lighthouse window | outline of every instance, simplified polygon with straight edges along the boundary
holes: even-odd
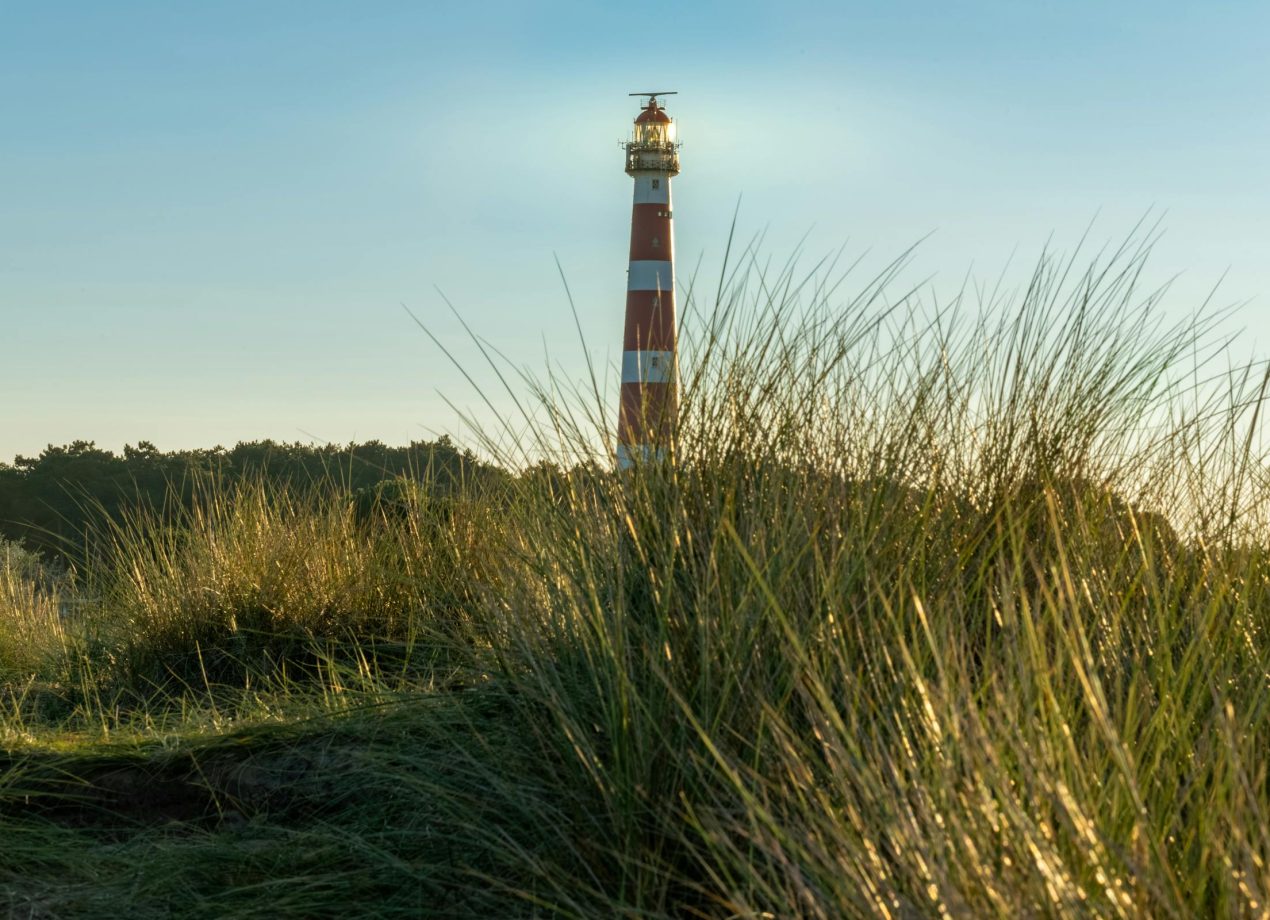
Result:
[[[653,123],[646,123],[635,126],[635,143],[650,146],[666,146],[671,142],[672,134],[669,125]]]
[[[651,180],[651,187],[654,189],[658,189],[660,186],[660,180],[655,178]]]

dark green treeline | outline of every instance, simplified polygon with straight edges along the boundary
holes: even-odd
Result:
[[[18,456],[12,464],[0,463],[0,537],[19,541],[47,556],[79,563],[90,550],[91,535],[110,519],[118,520],[136,507],[158,510],[188,505],[199,486],[212,481],[228,485],[248,477],[262,477],[280,485],[301,488],[333,488],[354,495],[373,495],[382,483],[404,477],[447,491],[465,484],[501,479],[507,475],[444,437],[397,448],[375,441],[357,444],[317,446],[268,440],[240,443],[233,447],[163,452],[146,440],[125,447],[121,456],[82,439],[63,446],[49,446],[37,457]]]

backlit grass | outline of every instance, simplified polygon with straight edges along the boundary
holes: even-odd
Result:
[[[1159,320],[1158,295],[1136,289],[1144,251],[1127,248],[1087,267],[1043,258],[1029,286],[1011,300],[938,304],[903,294],[895,268],[845,294],[833,275],[745,269],[725,278],[709,304],[687,309],[682,417],[672,463],[613,475],[603,440],[612,400],[506,376],[515,393],[537,392],[539,423],[516,449],[555,460],[502,485],[437,495],[405,488],[369,511],[335,492],[209,488],[184,518],[140,517],[102,538],[101,568],[83,577],[98,601],[57,640],[3,659],[0,899],[17,916],[281,915],[670,917],[1264,916],[1270,879],[1270,662],[1265,460],[1258,428],[1266,377],[1236,363],[1204,317],[1174,327]],[[49,597],[35,590],[0,609],[0,649],[28,649],[20,637]]]

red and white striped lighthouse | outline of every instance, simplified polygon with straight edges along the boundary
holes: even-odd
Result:
[[[626,469],[638,462],[665,458],[671,446],[677,409],[676,320],[674,290],[671,178],[679,173],[679,146],[673,121],[657,101],[671,92],[630,94],[650,97],[635,120],[632,138],[626,145],[626,172],[634,178],[634,190],[616,460],[619,469]]]

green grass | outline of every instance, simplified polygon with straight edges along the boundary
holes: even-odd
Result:
[[[60,632],[44,629],[53,594],[30,573],[5,574],[0,615],[0,905],[14,916],[562,916],[566,917],[1265,916],[1270,885],[1270,570],[1266,460],[1259,432],[1264,372],[1236,365],[1206,316],[1172,328],[1157,321],[1159,294],[1136,291],[1144,251],[1126,248],[1084,268],[1043,258],[1029,287],[1011,299],[933,304],[897,290],[899,265],[843,296],[833,273],[766,269],[747,253],[702,314],[689,298],[682,415],[674,463],[613,476],[602,441],[613,400],[502,372],[536,423],[515,450],[555,459],[505,484],[357,503],[333,491],[208,486],[183,517],[138,516],[98,538],[100,562],[70,589],[89,600]]]
[[[64,651],[65,634],[58,613],[60,598],[67,586],[59,579],[51,577],[39,558],[17,545],[0,540],[0,674],[36,671],[49,667]]]

